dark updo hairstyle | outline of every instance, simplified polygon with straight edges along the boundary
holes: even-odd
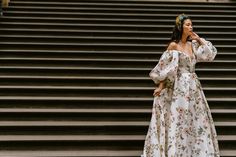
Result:
[[[183,31],[183,26],[184,22],[186,19],[190,19],[191,21],[191,18],[183,13],[183,14],[178,15],[176,18],[175,25],[172,33],[171,38],[168,44],[168,46],[171,42],[175,42],[177,43],[181,40]],[[190,39],[188,36],[187,40],[189,41]]]

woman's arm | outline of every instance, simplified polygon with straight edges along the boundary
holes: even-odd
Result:
[[[204,38],[200,38],[196,33],[192,32],[191,38],[196,41],[193,42],[193,48],[196,55],[197,62],[212,62],[214,59],[217,53],[217,50],[210,41],[205,40]]]
[[[198,36],[197,40],[200,46],[201,45],[205,45],[207,43],[199,37]]]

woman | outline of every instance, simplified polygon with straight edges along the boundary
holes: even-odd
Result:
[[[195,72],[195,64],[198,62],[209,62],[213,61],[217,53],[217,49],[213,46],[211,42],[199,37],[196,33],[193,32],[192,23],[190,17],[184,14],[180,14],[176,19],[176,24],[174,28],[171,40],[166,50],[162,55],[158,63],[149,74],[151,78],[158,86],[154,91],[154,100],[151,120],[145,141],[143,153],[140,157],[219,157],[219,148],[217,139],[217,135],[209,107],[199,80]]]

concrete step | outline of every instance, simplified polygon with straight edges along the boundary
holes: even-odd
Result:
[[[81,135],[0,135],[0,141],[2,142],[11,141],[25,141],[23,142],[30,141],[65,141],[104,141],[108,142],[113,141],[113,142],[120,141],[128,141],[126,142],[133,141],[144,141],[145,139],[145,135],[86,135],[88,136],[84,135],[80,136]],[[236,141],[236,135],[219,135],[218,138],[219,141]]]
[[[99,40],[115,40],[119,41],[125,40],[129,41],[130,40],[135,40],[152,41],[157,41],[161,42],[165,41],[166,44],[169,40],[169,38],[165,37],[166,38],[158,37],[132,37],[126,36],[122,37],[116,37],[98,36],[70,36],[50,35],[1,35],[2,39],[0,39],[6,41],[15,39],[15,40],[19,41],[19,40],[23,41],[28,39],[29,40],[38,39],[38,40],[40,39],[45,41],[55,39],[53,40],[58,40],[63,39],[67,40],[66,42],[72,42],[68,40],[82,40],[80,41],[87,40],[94,40],[92,39]],[[215,43],[215,42],[220,41],[223,43],[221,44],[225,44],[224,41],[227,42],[234,44],[233,43],[236,38],[207,38],[207,40],[209,40]]]
[[[50,67],[36,66],[32,67],[28,66],[1,66],[0,71],[0,75],[28,75],[32,75],[32,72],[36,75],[61,76],[80,76],[99,77],[103,76],[108,77],[124,77],[128,75],[128,76],[133,77],[143,77],[145,73],[147,77],[151,69],[147,68],[135,68],[121,67],[117,68],[101,67],[63,67],[65,66],[57,67]],[[235,77],[235,69],[231,68],[230,69],[222,68],[214,68],[216,69],[208,68],[200,68],[202,69],[197,68],[196,73],[201,77]]]
[[[98,114],[111,113],[146,113],[150,114],[151,112],[151,108],[149,109],[117,109],[113,108],[103,109],[93,109],[87,108],[89,109],[80,109],[82,108],[75,109],[71,109],[65,108],[61,109],[55,108],[1,108],[0,113],[75,113],[79,114],[84,113]],[[234,114],[236,113],[236,109],[211,109],[211,113],[227,113]]]
[[[35,96],[37,97],[38,95],[47,97],[50,96],[54,96],[73,97],[77,96],[80,97],[82,96],[87,97],[91,96],[98,97],[117,97],[115,96],[124,97],[149,97],[152,95],[154,88],[152,87],[96,87],[98,86],[92,87],[83,87],[77,86],[79,87],[69,86],[70,87],[62,86],[0,86],[0,88],[3,90],[0,92],[1,96]],[[204,87],[203,89],[205,93],[206,97],[236,97],[236,87],[221,87],[223,88],[215,87]],[[224,90],[224,93],[220,93],[223,92]]]
[[[138,59],[101,59],[87,58],[89,59],[83,58],[72,58],[74,59],[69,58],[65,59],[59,58],[9,58],[5,57],[1,59],[0,60],[2,63],[0,67],[0,68],[6,66],[30,66],[34,67],[41,66],[54,67],[56,66],[61,67],[65,66],[66,67],[97,67],[111,67],[115,68],[120,67],[120,68],[124,67],[131,68],[150,68],[154,67],[154,65],[158,63],[158,60],[142,59],[144,60]],[[209,63],[199,63],[196,67],[201,69],[202,68],[232,68],[232,66],[236,66],[236,60],[221,60],[215,59],[213,62]]]
[[[59,67],[37,66],[32,67],[26,66],[1,66],[1,69],[29,69],[34,70],[39,69],[52,70],[50,69],[58,70],[56,69],[65,70],[102,70],[106,71],[106,70],[123,71],[141,71],[146,71],[151,72],[148,70],[152,70],[149,68],[133,68],[125,67],[127,68],[122,67],[118,68],[100,67],[67,67],[63,66]],[[223,71],[229,72],[233,72],[236,70],[232,68],[220,68],[216,69],[202,68],[198,68],[197,67],[196,72],[200,71],[202,72],[207,71],[220,71],[225,72]],[[130,76],[132,76],[131,74]]]
[[[1,119],[0,131],[0,135],[60,135],[107,135],[111,136],[112,135],[144,135],[147,133],[147,129],[150,122],[151,114],[148,114],[145,118],[143,117],[135,120],[131,119],[125,119],[127,120],[121,118],[117,119],[102,119],[98,117],[100,119],[96,120],[92,119],[88,120],[78,119],[72,119],[65,118],[64,120],[56,115],[56,112],[50,116],[52,117],[57,116],[58,120],[52,119],[32,119],[31,116],[28,120],[22,118],[16,119]],[[215,122],[214,121],[218,135],[225,135],[229,136],[231,135],[235,135],[234,129],[236,128],[235,121],[225,119],[224,121],[220,120],[214,118]],[[142,114],[136,114],[128,113],[132,116],[139,116]],[[16,116],[20,117],[20,114],[15,113],[15,117]],[[46,115],[40,114],[41,117]],[[128,125],[132,123],[133,125]],[[128,117],[128,115],[125,116]]]
[[[90,86],[82,86],[84,87],[78,86],[31,86],[24,86],[4,85],[6,86],[2,85],[0,87],[2,89],[36,89],[55,89],[73,90],[138,90],[144,90],[142,91],[149,90],[147,91],[154,89],[154,87],[141,87],[125,86],[121,87],[123,86],[118,87],[114,86],[105,86],[101,87],[97,86],[98,87]],[[204,87],[203,90],[215,91],[220,90],[231,91],[235,91],[236,89],[236,87]]]
[[[0,126],[8,127],[9,126],[33,126],[51,126],[49,127],[56,126],[121,126],[127,126],[125,127],[132,126],[148,126],[150,122],[148,121],[0,121]],[[215,126],[236,126],[236,122],[214,122]]]
[[[27,157],[50,157],[65,157],[63,156],[72,157],[92,157],[90,156],[99,157],[141,157],[139,156],[143,153],[142,152],[141,150],[124,150],[120,151],[118,150],[114,151],[102,150],[91,151],[90,149],[89,151],[83,150],[74,151],[76,150],[70,150],[58,151],[60,150],[54,151],[45,150],[43,151],[2,151],[1,150],[0,155],[6,156],[10,156]],[[219,152],[222,157],[231,157],[235,156],[236,152],[236,151],[232,150],[223,150]]]
[[[95,18],[125,18],[142,19],[146,19],[144,18],[151,19],[165,19],[167,18],[172,19],[177,15],[175,14],[165,14],[158,13],[160,14],[142,13],[94,13],[74,12],[70,12],[72,13],[64,12],[49,12],[41,11],[43,12],[37,11],[39,12],[16,11],[4,11],[4,16],[12,16],[17,17],[22,16],[43,17],[68,17],[80,17],[86,18],[90,17]],[[221,20],[234,20],[236,19],[236,15],[210,15],[200,14],[194,15],[188,14],[193,18],[197,20],[202,19],[202,18],[210,20],[214,20],[218,17],[219,18],[221,18]]]
[[[52,119],[36,119],[32,120],[32,119],[27,120],[20,118],[18,120],[14,119],[8,120],[1,119],[0,124],[1,129],[0,134],[1,136],[8,135],[81,135],[79,136],[86,135],[106,135],[110,136],[115,135],[140,135],[144,136],[146,134],[149,123],[150,123],[151,113],[150,113],[144,118],[135,120],[129,119],[109,119],[100,119],[96,120],[92,119],[88,120],[79,119],[75,120],[71,119],[65,119],[63,120],[59,118],[58,120]],[[235,121],[225,119],[224,121],[218,121],[213,117],[215,121],[214,124],[216,127],[217,132],[219,136],[235,136],[235,132],[233,130],[236,128]],[[14,113],[19,117],[22,115]],[[55,113],[51,116],[57,115]],[[135,115],[131,113],[132,116],[136,116]],[[45,116],[42,113],[41,116]],[[20,130],[16,130],[17,127]]]
[[[89,7],[87,6],[95,7],[99,7],[97,6],[104,7],[115,7],[130,8],[131,6],[134,7],[140,7],[144,8],[145,7],[150,7],[171,8],[190,8],[188,7],[195,8],[200,8],[203,10],[205,10],[210,9],[210,10],[214,9],[218,9],[227,8],[227,10],[230,9],[234,9],[235,7],[234,3],[220,3],[218,6],[217,3],[196,3],[193,5],[194,3],[185,3],[187,2],[180,3],[182,2],[168,3],[158,2],[150,3],[150,1],[148,2],[140,3],[134,2],[136,3],[126,2],[119,2],[117,3],[105,1],[101,2],[82,2],[82,3],[77,1],[69,2],[61,2],[55,1],[57,2],[50,1],[52,2],[34,1],[13,1],[9,3],[11,4],[9,5],[16,6],[52,6],[56,7],[60,6],[67,7],[73,7],[84,6]]]
[[[129,31],[121,30],[94,30],[78,29],[80,30],[73,29],[67,30],[69,29],[42,29],[32,28],[28,29],[22,28],[0,28],[0,33],[3,35],[15,34],[20,35],[30,34],[31,35],[48,35],[73,36],[100,36],[102,35],[108,37],[128,37],[126,36],[133,37],[161,37],[165,38],[168,36],[170,36],[171,32],[169,31],[157,31],[159,30],[154,31],[142,30],[144,31],[132,30],[127,30]],[[235,32],[212,32],[198,31],[198,35],[203,35],[208,37],[217,38],[225,37],[228,38],[234,38],[236,34]]]
[[[149,97],[71,97],[66,97],[48,96],[1,96],[0,99],[2,101],[13,101],[17,100],[22,101],[26,100],[27,101],[35,101],[33,100],[42,101],[118,101],[122,102],[129,101],[133,101],[140,102],[138,101],[144,102],[153,101],[153,98]],[[207,97],[207,101],[210,101],[229,102],[233,101],[234,103],[236,100],[236,98],[234,97],[217,97],[211,96],[213,97]]]
[[[136,109],[136,108],[143,109],[149,109],[152,107],[153,103],[153,98],[149,97],[123,97],[125,98],[117,97],[62,97],[52,97],[46,96],[48,97],[38,96],[7,96],[2,96],[0,99],[1,108],[10,108],[8,107],[15,108],[65,108],[65,106],[69,108],[78,108],[85,109],[90,108],[99,109],[97,108],[103,109],[112,108],[117,109],[121,108],[126,109],[131,109],[129,108]],[[207,99],[209,106],[213,109],[235,109],[235,103],[236,99],[232,97],[209,97],[208,95]]]
[[[155,9],[149,8],[151,9],[145,8],[146,9],[138,8],[115,8],[117,7],[111,8],[113,7],[109,8],[103,7],[105,8],[99,7],[51,7],[31,6],[10,6],[5,10],[12,11],[33,11],[31,12],[38,11],[49,11],[58,12],[60,11],[65,12],[63,11],[70,12],[76,12],[80,11],[89,12],[120,12],[118,13],[125,12],[134,12],[136,13],[140,12],[142,13],[149,12],[156,13],[154,12],[163,13],[167,13],[176,12],[176,10],[164,9],[157,8]],[[188,12],[192,14],[197,14],[205,12],[207,14],[213,14],[211,13],[218,14],[222,14],[220,15],[227,14],[236,14],[236,11],[234,10],[224,10],[226,9],[211,10],[205,11],[200,9],[194,8],[196,9],[183,9],[182,12]]]
[[[73,13],[78,12],[90,13],[88,12],[107,13],[153,13],[163,13],[161,14],[170,13],[183,12],[187,12],[190,14],[200,14],[205,13],[205,15],[229,15],[236,14],[236,11],[232,10],[219,10],[221,9],[214,10],[210,10],[190,9],[177,9],[173,10],[167,9],[162,9],[158,8],[154,9],[150,9],[144,8],[146,9],[134,8],[105,8],[97,7],[99,8],[85,7],[41,7],[33,6],[28,7],[26,6],[16,7],[18,6],[13,7],[9,6],[4,12],[4,13],[10,11],[28,11],[32,13],[37,12],[69,12]]]
[[[57,157],[66,157],[64,156],[71,157],[92,157],[90,156],[99,157],[139,157],[142,152],[139,150],[124,150],[120,151],[116,150],[109,150],[111,151],[105,150],[98,150],[94,151],[90,150],[76,150],[78,151],[72,150],[66,150],[62,151],[58,150],[52,151],[47,150],[41,151],[43,150],[39,151],[35,150],[36,151],[14,151],[10,150],[12,151],[0,151],[0,155],[7,156],[11,156],[11,157],[15,156],[20,157]]]
[[[77,150],[79,146],[81,151],[82,150],[95,150],[93,149],[100,150],[128,150],[138,150],[142,149],[144,142],[144,140],[128,140],[125,139],[121,140],[115,140],[117,141],[111,140],[105,140],[107,141],[101,140],[102,141],[95,140],[91,141],[87,140],[83,141],[67,141],[63,140],[51,141],[47,140],[47,141],[7,141],[2,141],[2,148],[5,150],[15,149],[18,148],[18,150],[24,150],[26,146],[27,147],[33,150],[53,150],[60,149],[73,150]],[[230,150],[228,145],[236,143],[234,142],[236,141],[229,140],[231,141],[223,140],[219,140],[219,144],[221,149],[224,150]],[[234,146],[231,150],[235,150]]]
[[[3,121],[10,120],[21,121],[25,120],[30,121],[36,121],[40,120],[51,121],[88,121],[100,121],[104,120],[117,121],[135,121],[146,120],[146,121],[150,120],[151,112],[151,106],[150,109],[137,109],[121,108],[115,109],[108,108],[96,109],[88,109],[90,108],[84,109],[79,108],[67,109],[63,108],[59,109],[55,108],[43,108],[45,109],[39,108],[1,108],[1,112],[0,120]],[[236,121],[235,112],[236,114],[236,109],[215,109],[214,106],[211,106],[211,112],[213,117],[216,122]],[[225,131],[220,131],[219,134],[225,133]],[[92,117],[89,115],[93,115]]]
[[[24,28],[33,29],[70,29],[79,30],[83,29],[92,30],[96,29],[99,30],[107,30],[128,31],[133,30],[144,31],[167,31],[171,30],[173,26],[169,25],[159,25],[151,24],[153,25],[147,24],[138,25],[136,24],[96,24],[98,23],[92,24],[88,24],[74,23],[76,24],[68,23],[51,23],[31,22],[24,23],[26,22],[1,22],[1,24],[0,28],[17,28],[26,29]],[[197,33],[199,31],[205,31],[208,29],[213,32],[221,32],[219,31],[231,32],[235,30],[236,26],[230,26],[232,25],[224,26],[211,26],[201,25],[196,28]]]
[[[67,18],[65,16],[67,15],[56,15],[47,13],[51,16],[47,17],[46,15],[42,14],[27,14],[23,16],[16,16],[11,12],[4,12],[4,15],[9,14],[8,16],[3,16],[1,20],[3,22],[23,22],[27,23],[34,22],[39,22],[41,21],[45,23],[63,23],[62,20],[66,18],[67,23],[72,23],[79,24],[77,23],[90,24],[118,24],[116,25],[125,24],[131,24],[136,25],[134,24],[141,25],[143,21],[145,24],[154,25],[158,23],[159,20],[159,24],[167,25],[171,25],[171,19],[167,19],[164,17],[159,16],[151,18],[140,17],[138,16],[134,18],[131,17],[131,15],[127,17],[125,16],[118,17],[118,14],[117,16],[112,14],[111,16],[99,15],[103,13],[98,13],[98,17],[91,15],[88,13],[84,15],[78,15],[76,14]],[[234,17],[228,17],[225,19],[220,21],[216,21],[214,18],[216,17],[208,17],[208,20],[195,20],[194,26],[203,26],[201,25],[213,26],[216,24],[215,26],[235,26]],[[196,27],[194,28],[198,29],[200,28]],[[52,20],[50,22],[50,19],[54,19]]]
[[[2,59],[7,58],[23,58],[21,57],[28,58],[52,58],[65,59],[65,60],[73,58],[80,58],[87,59],[94,58],[95,55],[97,60],[98,59],[102,59],[109,60],[116,58],[114,59],[127,60],[155,60],[157,62],[159,58],[163,53],[164,49],[161,53],[161,51],[142,51],[138,50],[134,51],[135,50],[129,51],[119,51],[113,50],[109,51],[89,50],[83,50],[85,51],[79,50],[48,50],[28,49],[30,50],[24,49],[1,49],[0,51],[0,55]],[[234,61],[236,57],[236,53],[232,52],[228,52],[224,51],[222,52],[218,51],[214,61],[222,60],[223,61]]]
[[[2,49],[1,51],[0,49],[0,54],[3,58],[1,59],[5,60],[9,59],[22,60],[26,60],[33,59],[31,60],[43,59],[47,60],[47,58],[50,58],[56,60],[70,60],[74,59],[74,60],[78,59],[83,60],[89,60],[89,59],[93,60],[97,59],[98,60],[105,60],[110,61],[108,60],[132,61],[130,62],[137,60],[137,61],[141,60],[152,61],[158,61],[162,54],[163,54],[164,50],[162,52],[154,51],[156,52],[148,51],[103,51],[99,50],[95,51],[91,50],[82,50],[78,51],[68,50],[69,51],[63,50],[36,50],[18,49],[20,50],[13,49],[5,50],[7,49]],[[218,62],[234,62],[236,54],[236,53],[230,52],[222,52],[218,51],[216,56],[213,62],[215,61]]]
[[[9,48],[14,49],[13,47],[20,49],[22,48],[26,49],[27,46],[30,49],[36,48],[36,47],[40,50],[46,50],[44,49],[54,50],[63,49],[68,48],[66,49],[72,50],[80,48],[80,50],[90,50],[103,51],[114,50],[114,48],[119,51],[130,49],[134,50],[134,48],[141,50],[147,50],[145,51],[157,49],[155,50],[160,52],[162,48],[163,51],[163,47],[167,45],[163,44],[159,44],[139,43],[128,43],[122,42],[124,43],[118,42],[120,43],[109,42],[111,43],[102,42],[96,41],[98,42],[93,42],[79,43],[75,42],[71,43],[57,42],[19,42],[21,41],[13,42],[2,42],[1,40],[0,44],[1,44],[3,49],[5,49]],[[235,45],[229,45],[215,45],[221,53],[223,50],[227,52],[231,52],[235,51]],[[92,48],[90,47],[93,46]]]
[[[103,77],[101,76],[96,78],[92,77],[80,76],[64,76],[60,75],[56,76],[40,75],[36,75],[32,76],[28,75],[0,75],[0,85],[24,85],[24,86],[28,85],[32,85],[32,84],[40,86],[45,85],[49,85],[53,86],[54,85],[58,86],[62,85],[67,86],[102,86],[115,86],[113,87],[121,86],[125,86],[129,85],[131,87],[153,87],[154,85],[152,81],[148,76],[144,77]],[[229,87],[234,87],[235,85],[235,78],[229,77],[217,77],[213,78],[205,77],[198,77],[198,78],[203,86],[204,87],[222,87],[220,88]],[[226,83],[221,83],[224,82]]]
[[[123,18],[77,18],[73,18],[67,17],[69,18],[58,17],[54,18],[48,17],[32,17],[29,15],[30,16],[19,17],[3,16],[1,19],[1,21],[6,22],[26,22],[24,23],[30,22],[34,22],[53,23],[63,23],[63,21],[66,21],[66,23],[85,23],[89,24],[93,23],[113,24],[143,24],[145,21],[145,24],[161,24],[172,25],[173,20],[169,19],[137,19],[129,18],[131,19]],[[219,25],[223,26],[228,25],[235,25],[236,22],[233,20],[223,20],[225,21],[217,20],[205,20],[201,19],[203,20],[194,20],[194,25],[198,26],[199,25]]]
[[[67,0],[69,1],[63,0],[51,0],[47,1],[45,0],[41,0],[36,2],[54,2],[61,3],[59,2],[66,3],[64,2],[71,3],[87,3],[100,3],[105,4],[103,3],[120,4],[127,4],[125,3],[132,4],[130,3],[137,4],[166,4],[173,5],[173,1],[154,1],[136,0],[128,0],[130,1],[124,0],[113,0],[109,1],[103,0],[92,0],[88,1],[84,0],[76,1],[78,0]],[[185,5],[192,4],[197,4],[201,5],[205,4],[206,5],[210,5],[215,4],[216,6],[229,5],[235,5],[235,2],[231,1],[208,1],[210,2],[198,1],[199,2],[194,1],[190,2],[186,1],[176,1],[176,4],[187,4]],[[27,1],[34,2],[34,0],[28,0],[24,1],[20,0],[14,0],[14,2],[25,2]]]
[[[0,42],[15,42],[19,41],[24,42],[46,42],[50,43],[55,42],[72,43],[77,42],[83,44],[83,43],[92,42],[96,43],[97,41],[109,43],[115,43],[113,44],[121,43],[134,44],[132,43],[152,44],[158,43],[161,44],[166,44],[170,40],[169,38],[151,37],[118,37],[94,36],[58,36],[54,35],[52,36],[26,35],[1,35],[2,37],[0,40]],[[232,45],[236,44],[236,38],[207,38],[207,40],[209,40],[216,45],[220,44],[223,45]]]

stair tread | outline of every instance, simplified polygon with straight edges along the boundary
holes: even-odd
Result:
[[[144,121],[140,122],[136,121],[128,121],[130,122],[122,121],[119,122],[115,121],[79,121],[0,121],[0,126],[147,126],[148,124],[148,122]]]
[[[21,100],[35,100],[40,101],[45,100],[52,101],[79,101],[77,100],[84,101],[153,101],[153,98],[151,97],[70,97],[72,96],[67,97],[55,96],[56,97],[48,96],[0,96],[0,100]],[[223,96],[225,97],[207,97],[207,101],[214,101],[225,102],[230,101],[228,102],[234,101],[232,102],[236,101],[236,98],[234,97],[227,97]]]
[[[48,150],[30,151],[31,150],[23,151],[15,151],[17,150],[5,151],[4,150],[0,152],[0,155],[6,155],[21,157],[43,157],[45,156],[50,157],[66,157],[64,156],[71,157],[89,157],[93,156],[98,157],[105,157],[103,156],[110,157],[124,157],[137,156],[142,153],[141,152],[139,149],[139,151],[133,150],[121,150],[123,151],[116,150],[110,151],[112,150],[86,150],[88,151],[80,150],[69,150],[71,151],[65,150],[61,151],[61,150],[52,151]]]
[[[100,42],[94,43],[96,42],[79,43],[74,42],[72,43],[73,42],[68,43],[60,42],[51,42],[53,43],[45,42],[22,42],[16,41],[18,42],[12,42],[7,41],[3,42],[0,42],[0,44],[6,44],[23,45],[51,45],[49,46],[53,45],[68,46],[72,45],[70,46],[129,46],[150,47],[154,46],[155,47],[159,46],[163,46],[165,45],[157,44],[151,44],[139,43],[141,44],[137,43],[132,44],[122,43],[112,43]],[[236,47],[236,45],[224,45],[224,47]],[[218,47],[220,46],[219,44]]]
[[[96,30],[88,29],[90,30],[82,29],[75,29],[77,30],[71,29],[53,29],[35,28],[27,28],[29,29],[21,28],[7,28],[3,27],[5,28],[0,28],[0,30],[8,31],[6,30],[13,31],[29,31],[27,32],[33,31],[37,31],[54,32],[85,32],[94,33],[98,32],[109,33],[133,33],[150,34],[155,34],[159,33],[163,34],[164,33],[169,34],[172,32],[166,31],[153,31],[145,30],[141,31],[133,30]],[[236,34],[236,32],[204,32],[202,31],[198,33],[205,34],[214,34],[223,35],[232,34]]]
[[[64,86],[53,85],[55,86],[49,85],[39,85],[41,86],[33,85],[0,85],[0,89],[66,89],[70,90],[68,89],[74,90],[72,89],[90,90],[151,90],[155,88],[153,87],[145,87],[139,86],[141,87],[133,86],[73,86],[68,86],[62,85]],[[201,89],[206,90],[220,90],[231,91],[235,91],[236,89],[236,87],[204,87]]]
[[[82,23],[62,23],[56,22],[58,23],[40,22],[26,22],[28,23],[22,22],[1,22],[2,25],[16,25],[14,26],[20,25],[25,26],[23,25],[28,25],[45,26],[75,26],[91,26],[98,27],[96,26],[109,27],[142,27],[159,28],[171,28],[174,26],[170,25],[166,25],[144,24],[140,25],[134,24],[102,24],[96,23],[92,24]],[[206,25],[199,25],[198,28],[209,28],[207,29],[214,28],[221,28],[222,30],[222,26],[218,26],[216,25],[212,26]],[[224,28],[235,29],[236,27],[236,26],[232,26],[228,25],[230,26],[224,26]]]
[[[0,69],[12,69],[10,68],[19,69],[59,69],[76,70],[113,70],[122,71],[120,70],[128,71],[132,70],[139,71],[148,71],[152,69],[150,68],[125,68],[121,67],[119,68],[113,67],[115,68],[105,67],[74,67],[56,66],[58,67],[50,66],[52,67],[46,66],[0,66]],[[236,69],[232,68],[233,69],[229,68],[196,68],[196,71],[236,71]]]
[[[7,45],[5,44],[12,45],[34,45],[43,46],[41,45],[48,46],[127,46],[144,47],[163,47],[166,45],[162,44],[158,44],[140,43],[115,43],[97,42],[93,42],[79,43],[73,42],[68,43],[60,42],[27,42],[18,42],[20,41],[15,42],[11,42],[7,41],[8,42],[0,42],[0,44],[2,44]],[[214,45],[219,48],[221,47],[226,48],[236,48],[236,45]]]
[[[49,150],[36,150],[38,151],[33,150],[21,151],[17,150],[5,151],[7,150],[2,150],[0,153],[0,155],[8,156],[10,155],[11,157],[15,156],[20,157],[45,157],[43,156],[52,157],[66,157],[64,156],[71,157],[92,157],[90,156],[99,157],[132,157],[137,157],[141,155],[142,151],[143,150],[68,150],[57,150],[53,151]],[[236,150],[220,150],[220,154],[221,156],[234,157],[236,153]]]
[[[0,126],[148,126],[150,122],[148,121],[0,121]],[[214,122],[214,125],[217,126],[236,126],[236,122],[232,121],[226,122],[228,121],[223,121],[225,122]]]
[[[145,140],[145,135],[0,135],[0,141],[53,141],[96,141],[121,141],[119,140],[126,141],[136,141]],[[236,135],[218,135],[218,140],[221,141],[236,141]]]
[[[0,113],[21,113],[102,113],[100,114],[109,113],[151,113],[151,108],[149,109],[133,109],[135,108],[127,109],[129,108],[121,109],[86,109],[79,109],[75,108],[71,109],[67,109],[49,108],[12,108],[1,108],[0,111]],[[211,109],[211,113],[236,113],[236,109]]]
[[[128,36],[120,37],[116,37],[98,36],[70,36],[52,35],[19,35],[1,35],[2,38],[21,38],[25,39],[29,38],[40,39],[73,39],[97,39],[101,40],[104,39],[121,40],[159,40],[169,40],[169,38],[155,37],[126,37]],[[214,41],[229,41],[227,42],[235,41],[235,38],[210,38],[207,40]]]
[[[63,7],[52,7],[46,6],[48,7],[34,6],[14,6],[10,6],[7,8],[11,10],[16,9],[20,9],[24,10],[31,9],[35,9],[31,11],[33,11],[37,9],[46,10],[57,10],[68,11],[75,10],[79,11],[84,10],[103,11],[137,11],[154,12],[165,12],[163,11],[175,12],[175,10],[165,9],[155,8],[157,9],[149,8],[141,9],[143,8],[119,8],[113,7],[112,9],[112,6],[108,8],[104,7],[105,8],[99,7]],[[185,8],[187,9],[182,9],[182,12],[190,12],[188,13],[194,12],[198,12],[203,13],[201,12],[214,13],[236,13],[236,11],[232,10],[226,10],[222,8],[222,10],[219,9],[215,10],[210,10],[204,11],[198,8],[192,9]]]
[[[156,62],[159,60],[155,59],[130,59],[108,58],[110,59],[102,58],[69,58],[56,58],[46,57],[42,58],[34,57],[23,57],[25,58],[19,57],[2,57],[0,60],[4,61],[7,60],[24,61],[91,61],[104,62],[108,61],[109,62],[146,62],[144,63],[151,62]],[[215,58],[213,62],[218,63],[236,63],[236,59],[234,60],[216,59]]]
[[[60,9],[52,10],[45,10],[47,9],[41,10],[33,10],[27,11],[27,9],[25,10],[16,10],[10,9],[12,10],[6,10],[3,12],[8,13],[19,13],[32,15],[33,14],[49,14],[68,15],[81,15],[79,14],[86,15],[93,15],[95,14],[91,11],[92,12],[84,12],[81,10],[77,10],[76,12],[70,11],[66,9],[63,9],[63,11],[58,10]],[[205,11],[201,10],[185,10],[193,15],[190,16],[199,16],[203,15],[205,17],[215,17],[215,15],[217,15],[221,17],[223,17],[221,14],[227,17],[234,17],[233,15],[227,14],[223,14],[224,13],[228,13],[235,14],[236,12],[236,11],[232,10],[226,10],[228,11],[220,10]],[[118,12],[114,10],[111,10],[110,15],[122,15],[133,16],[135,15],[140,16],[138,15],[145,16],[152,16],[152,17],[157,15],[160,16],[164,16],[165,12],[164,11],[152,10],[148,10],[142,11],[145,13],[135,12],[137,13],[123,12]],[[99,15],[108,15],[106,11],[100,10],[98,11],[101,11],[96,13]],[[169,11],[170,17],[177,11],[173,10],[171,11]],[[204,13],[209,13],[207,14],[202,14]],[[95,9],[94,11],[96,11]]]
[[[113,51],[115,50],[107,51],[94,51],[90,50],[86,51],[82,51],[78,50],[79,51],[71,50],[45,50],[29,49],[11,49],[0,49],[0,52],[16,52],[20,53],[23,52],[32,53],[36,52],[45,53],[75,53],[82,54],[80,53],[87,54],[101,54],[99,53],[106,54],[152,54],[159,55],[163,54],[163,52],[153,51]],[[217,52],[217,55],[236,55],[236,52]]]
[[[77,79],[86,80],[90,79],[95,80],[150,80],[150,78],[148,77],[127,77],[124,76],[120,77],[114,77],[98,76],[94,77],[84,76],[55,76],[39,75],[40,76],[33,75],[35,76],[27,75],[0,75],[0,78],[13,78],[22,79],[26,78],[33,79]],[[228,80],[236,80],[236,78],[234,77],[199,77],[199,80],[223,80],[221,81]]]
[[[3,16],[2,19],[19,19],[24,20],[22,19],[28,20],[26,19],[42,20],[46,19],[55,20],[62,20],[66,21],[70,20],[77,21],[83,20],[84,21],[105,21],[126,21],[143,22],[171,22],[174,20],[168,19],[144,19],[120,18],[91,18],[93,17],[89,18],[84,17],[84,18],[81,17],[77,18],[71,17],[66,18],[64,17],[47,17],[41,16],[43,17],[37,16],[38,17],[28,16],[21,17],[9,16]],[[234,20],[228,20],[228,19],[223,21],[219,20],[197,20],[197,19],[193,21],[196,23],[223,23],[221,22],[228,23],[236,23],[236,21]],[[226,32],[220,32],[223,33],[228,33]],[[236,32],[231,32],[234,33]],[[144,10],[146,10],[145,8]]]
[[[63,141],[67,140],[72,141],[79,141],[77,140],[84,141],[100,141],[113,140],[117,141],[122,140],[132,141],[136,140],[139,141],[144,139],[144,135],[0,135],[0,141],[29,141],[33,140],[38,141],[47,141],[51,140],[58,141],[64,140]]]
[[[26,14],[33,15],[31,14],[38,15],[36,14],[49,15],[47,16],[52,15],[90,15],[103,16],[107,15],[112,16],[134,16],[151,17],[173,17],[177,15],[173,14],[169,14],[153,13],[104,13],[96,13],[88,12],[90,13],[80,12],[58,12],[38,11],[31,12],[25,11],[7,11],[3,12],[8,14],[10,13],[13,14]],[[219,15],[211,14],[213,15],[202,14],[199,14],[195,15],[191,15],[191,17],[195,17],[208,18],[208,17],[215,18],[222,18],[220,19],[229,18],[235,18],[235,15]],[[215,27],[217,27],[216,25]],[[221,27],[222,29],[222,26]]]
[[[137,6],[148,7],[146,6],[154,7],[152,6],[161,7],[167,7],[165,6],[172,7],[183,7],[183,5],[181,2],[180,4],[176,3],[171,3],[165,4],[167,3],[162,4],[158,3],[157,4],[139,3],[114,3],[110,2],[105,3],[99,2],[101,3],[83,2],[69,2],[71,3],[65,2],[44,2],[28,1],[22,2],[24,1],[16,2],[18,1],[15,1],[11,2],[12,5],[17,4],[31,4],[35,5],[39,4],[56,5],[68,5],[72,6],[81,5],[105,6],[130,6],[128,7],[132,6],[133,7]],[[212,8],[210,9],[217,8],[236,8],[235,6],[230,6],[230,4],[235,4],[233,3],[224,3],[218,6],[219,5],[214,5],[218,3],[214,3],[214,4],[209,3],[197,4],[197,2],[194,6],[193,3],[185,3],[184,7],[190,7],[195,8],[193,7],[200,8]],[[207,4],[209,5],[206,5]],[[229,5],[226,5],[227,4]]]

